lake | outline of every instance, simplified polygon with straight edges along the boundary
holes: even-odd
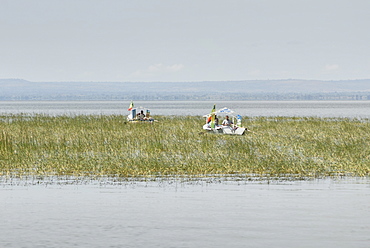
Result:
[[[240,115],[253,117],[258,116],[300,116],[333,117],[364,118],[370,118],[370,101],[220,101],[216,102],[202,101],[138,101],[134,103],[136,107],[142,106],[151,109],[152,115],[204,115],[209,113],[215,103],[217,109],[227,107],[233,110]],[[0,113],[5,114],[27,113],[27,114],[70,115],[88,114],[107,115],[113,114],[122,115],[127,115],[130,102],[114,101],[0,101]]]
[[[16,247],[91,247],[264,247],[315,247],[336,248],[345,247],[368,248],[370,243],[370,179],[348,178],[346,179],[320,179],[308,181],[220,181],[212,179],[205,179],[196,181],[162,180],[148,182],[132,181],[123,182],[84,180],[76,182],[46,180],[39,184],[37,180],[15,182],[3,181],[0,188],[1,223],[0,228],[0,246],[9,248]]]
[[[370,178],[327,178],[303,181],[277,181],[221,180],[213,178],[194,180],[170,179],[158,179],[154,181],[117,181],[110,179],[93,180],[89,179],[10,179],[0,176],[0,218],[2,222],[0,226],[0,247],[46,248],[61,247],[263,247],[315,247],[336,248],[345,247],[368,248],[370,243]],[[215,103],[218,109],[227,106],[243,116],[305,116],[359,118],[364,119],[370,118],[370,101],[309,101],[305,102],[231,101],[210,102],[200,101],[151,101],[139,102],[134,105],[149,107],[153,115],[203,115],[209,113]],[[0,114],[15,114],[19,113],[57,115],[97,114],[107,115],[111,114],[126,115],[129,102],[108,101],[70,102],[0,102]]]

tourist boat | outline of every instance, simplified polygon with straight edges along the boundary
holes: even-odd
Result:
[[[234,135],[243,135],[247,129],[241,126],[242,119],[242,115],[235,115],[233,110],[229,109],[230,108],[225,107],[216,111],[216,105],[214,105],[211,111],[211,113],[204,116],[206,118],[206,122],[203,126],[203,129],[210,132],[223,134]],[[224,116],[224,117],[228,116],[230,120],[228,124],[223,124],[218,122],[218,116]]]
[[[131,122],[129,123],[147,122],[151,123],[155,121],[150,115],[150,109],[142,107],[137,107],[139,108],[134,107],[134,104],[132,100],[128,109],[129,113],[127,117],[127,121]]]

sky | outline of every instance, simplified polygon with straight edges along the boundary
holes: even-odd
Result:
[[[57,81],[130,82],[176,82],[287,79],[333,80],[370,79],[370,0],[364,0],[103,0],[0,0],[0,78],[15,78],[41,82]]]

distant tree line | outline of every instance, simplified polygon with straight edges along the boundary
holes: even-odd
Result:
[[[184,101],[193,100],[202,101],[221,100],[225,101],[229,100],[242,101],[257,101],[261,100],[272,101],[289,101],[294,100],[299,101],[322,100],[340,100],[363,101],[370,100],[370,92],[350,92],[348,93],[228,93],[224,94],[220,93],[198,94],[185,93],[187,94],[171,93],[145,93],[141,94],[137,93],[117,94],[65,94],[43,95],[0,95],[0,100],[5,101],[83,101],[81,100],[90,101],[98,100],[105,101],[109,100],[126,101],[135,100],[148,101],[165,100]]]

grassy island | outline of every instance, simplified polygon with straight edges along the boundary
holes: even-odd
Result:
[[[204,118],[197,116],[155,116],[159,121],[152,124],[146,123],[127,123],[125,116],[118,115],[100,116],[87,115],[69,116],[22,115],[2,115],[0,119],[0,176],[18,177],[27,176],[85,176],[98,177],[103,176],[128,177],[193,176],[199,177],[208,176],[231,175],[285,177],[363,176],[370,176],[370,120],[364,120],[337,118],[291,117],[266,117],[244,118],[244,125],[251,131],[242,136],[236,136],[205,133],[202,129]]]

